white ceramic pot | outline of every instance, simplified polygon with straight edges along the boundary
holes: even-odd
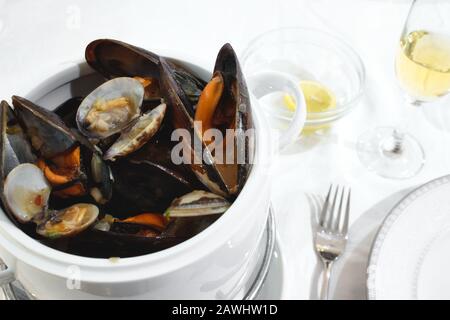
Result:
[[[115,298],[152,299],[241,299],[252,282],[252,275],[261,258],[261,241],[267,220],[270,197],[270,160],[272,156],[271,137],[257,107],[257,100],[252,96],[252,106],[255,120],[256,136],[256,160],[248,180],[240,195],[227,212],[216,222],[204,231],[192,238],[176,246],[153,254],[116,260],[90,258],[72,255],[50,248],[34,240],[13,225],[4,213],[0,211],[0,256],[9,268],[5,271],[0,271],[0,285],[16,279],[37,299],[92,299]],[[84,62],[64,67],[29,93],[26,98],[48,107],[52,108],[69,98],[80,93],[97,78]],[[306,116],[303,98],[300,91],[297,96],[301,103],[298,120],[294,126],[297,134],[303,125]],[[206,64],[182,62],[184,65],[203,78],[209,78],[210,73],[199,67]],[[259,85],[273,75],[264,74],[253,78],[252,82]],[[287,83],[294,88],[295,84]]]

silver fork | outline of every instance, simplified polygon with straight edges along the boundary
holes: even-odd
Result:
[[[324,273],[321,293],[319,297],[323,300],[328,300],[330,275],[333,264],[341,255],[344,251],[346,247],[349,218],[351,190],[348,188],[331,185],[322,208],[317,229],[315,236],[314,242],[316,250],[324,266]]]

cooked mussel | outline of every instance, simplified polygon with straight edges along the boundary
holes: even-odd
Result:
[[[144,100],[159,100],[162,96],[161,91],[159,62],[160,56],[147,50],[120,41],[109,39],[100,39],[92,42],[87,46],[85,53],[86,60],[92,68],[96,70],[108,79],[119,77],[133,77],[142,83],[145,89]],[[196,104],[205,83],[190,72],[176,63],[169,60],[175,79],[192,103]]]
[[[107,39],[98,39],[88,44],[85,51],[85,57],[88,64],[94,69],[108,79],[119,77],[131,77],[138,76],[144,79],[155,78],[159,77],[158,65],[159,61],[159,56],[151,52],[117,40]]]
[[[191,103],[184,92],[175,79],[174,71],[164,58],[160,58],[161,87],[167,103],[172,107],[171,118],[174,127],[188,130],[190,139],[183,139],[186,149],[191,152],[183,155],[200,181],[214,193],[229,197],[237,196],[246,181],[250,168],[250,161],[253,154],[251,136],[251,131],[246,131],[253,128],[250,106],[249,94],[235,53],[230,45],[226,44],[220,51],[216,63],[213,78],[204,89],[196,106]],[[214,135],[214,139],[209,138],[208,129],[220,130],[221,136]],[[201,150],[195,149],[194,145],[202,145]],[[231,139],[228,137],[233,129]]]
[[[12,99],[15,113],[18,119],[20,124],[25,130],[30,140],[33,147],[39,155],[45,158],[51,158],[68,150],[75,146],[77,139],[73,133],[55,113],[39,106],[24,98],[13,95]]]
[[[194,119],[203,123],[202,136],[207,148],[215,150],[214,155],[219,149],[226,158],[230,153],[234,157],[219,160],[215,158],[217,170],[229,194],[235,195],[239,193],[246,181],[250,170],[253,153],[253,123],[251,113],[249,93],[236,55],[230,44],[225,44],[219,52],[217,58],[212,79],[204,89],[198,103]],[[225,139],[212,142],[205,133],[210,128],[219,129]],[[227,129],[235,130],[231,140],[227,139]]]

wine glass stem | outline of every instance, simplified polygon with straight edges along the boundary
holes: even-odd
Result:
[[[391,136],[383,141],[381,143],[381,149],[384,155],[393,158],[401,155],[403,151],[404,132],[403,134],[402,132],[395,129],[394,129]]]

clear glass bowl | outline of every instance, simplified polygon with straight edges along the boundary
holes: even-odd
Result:
[[[322,112],[308,112],[306,128],[320,128],[342,117],[355,107],[363,93],[365,84],[365,68],[359,55],[347,43],[336,36],[319,30],[308,28],[294,27],[276,29],[265,33],[252,40],[241,57],[244,73],[248,75],[263,70],[275,70],[287,73],[299,80],[311,80],[321,83],[335,95],[336,101],[336,107]],[[293,112],[286,108],[279,108],[274,116],[279,120],[288,121],[292,118]]]

